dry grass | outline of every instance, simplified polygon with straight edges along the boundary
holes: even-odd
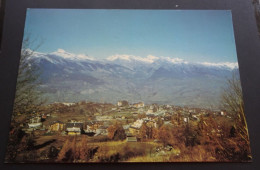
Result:
[[[116,161],[124,162],[128,162],[131,158],[138,157],[144,157],[154,151],[157,146],[161,146],[161,144],[149,142],[134,142],[132,143],[124,141],[113,141],[109,142],[104,142],[90,143],[90,146],[97,146],[99,147],[98,151],[95,156],[95,157],[92,161],[97,162],[95,161],[102,162],[118,162]]]

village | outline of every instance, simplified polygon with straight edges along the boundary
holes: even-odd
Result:
[[[92,137],[99,136],[108,136],[108,128],[116,122],[121,124],[126,134],[126,141],[133,142],[141,141],[140,130],[143,124],[151,128],[157,128],[157,129],[163,125],[169,125],[174,126],[178,121],[185,124],[199,122],[201,116],[207,116],[211,115],[216,116],[220,116],[230,118],[225,111],[215,110],[214,111],[206,109],[184,107],[168,105],[162,105],[152,104],[146,105],[142,102],[130,104],[126,101],[118,101],[117,105],[109,104],[78,102],[80,103],[58,103],[50,104],[43,110],[50,113],[35,114],[28,119],[26,123],[21,124],[25,132],[29,134],[33,132],[36,135],[44,135],[59,134],[64,136],[85,135]],[[83,106],[90,109],[82,109]]]
[[[236,132],[233,126],[234,122],[231,114],[223,110],[217,110],[182,106],[151,104],[145,104],[144,102],[130,103],[123,99],[115,104],[90,102],[83,101],[75,103],[56,102],[42,106],[38,111],[30,115],[19,115],[26,117],[25,121],[18,126],[24,135],[18,148],[19,154],[16,159],[21,161],[60,162],[73,162],[77,161],[90,162],[131,162],[142,161],[146,162],[167,161],[178,161],[200,159],[208,161],[213,161],[219,158],[215,155],[222,154],[215,152],[220,142],[227,140],[238,140],[234,137]],[[204,149],[211,150],[210,154],[215,156],[201,157],[198,151],[204,154]],[[83,152],[83,158],[76,155],[82,155]],[[11,130],[10,134],[14,133]]]

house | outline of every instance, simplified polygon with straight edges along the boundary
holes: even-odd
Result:
[[[70,127],[72,128],[67,128],[67,134],[70,135],[80,135],[81,133],[81,129],[78,127]]]
[[[33,129],[39,128],[43,125],[42,124],[41,122],[37,123],[28,123],[29,128],[35,128]]]
[[[107,135],[108,133],[107,128],[109,128],[105,126],[101,126],[97,129],[96,130],[96,135],[94,136],[101,135]]]
[[[135,121],[129,128],[129,132],[134,135],[140,134],[139,133],[140,129],[144,121],[145,120],[139,119]]]
[[[148,112],[147,110],[146,115],[153,115],[154,114],[153,109],[148,109]]]
[[[227,112],[223,111],[221,111],[220,114],[222,116],[226,116],[227,114]]]
[[[67,103],[63,102],[62,104],[66,106],[71,106],[76,104],[74,103]]]
[[[104,115],[105,116],[96,116],[96,120],[99,121],[109,121],[113,119],[113,117],[112,116],[108,116]]]
[[[135,121],[131,126],[131,127],[136,128],[138,128],[139,129],[142,125],[144,121],[141,119],[139,119]]]
[[[144,107],[144,103],[142,102],[137,102],[139,103],[135,103],[134,102],[133,107],[137,108],[141,108]]]
[[[83,122],[80,122],[73,121],[66,123],[66,131],[68,135],[80,135],[83,130]]]
[[[39,116],[37,116],[32,118],[28,121],[31,123],[37,123],[41,122],[41,117]]]
[[[123,128],[125,131],[129,129],[130,127],[130,125],[123,125]]]
[[[28,124],[29,128],[38,128],[42,126],[41,117],[39,116],[35,117],[34,117],[30,119]]]
[[[55,121],[51,123],[49,127],[49,130],[52,131],[60,131],[64,130],[64,123],[60,121]]]
[[[184,120],[184,122],[188,123],[189,121],[189,117],[185,117]]]
[[[192,115],[192,119],[198,121],[200,120],[196,115]]]
[[[86,125],[86,129],[84,131],[87,133],[96,133],[96,130],[103,124],[98,122],[99,121],[90,121],[92,122],[88,122],[84,125]]]

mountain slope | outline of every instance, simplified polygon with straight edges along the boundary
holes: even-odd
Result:
[[[60,49],[56,52],[47,54],[35,52],[31,58],[39,67],[42,73],[40,78],[43,84],[39,87],[48,98],[50,102],[58,101],[63,102],[72,102],[84,100],[99,102],[104,102],[115,103],[119,100],[127,100],[131,102],[143,101],[147,103],[173,104],[178,105],[186,105],[204,107],[213,106],[217,106],[222,88],[225,87],[226,79],[230,78],[233,72],[238,70],[237,63],[190,63],[178,58],[161,57],[149,56],[145,58],[125,55],[119,55],[111,56],[104,60],[99,60],[83,55],[76,55]]]

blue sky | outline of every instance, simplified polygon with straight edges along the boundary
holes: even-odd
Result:
[[[27,14],[25,28],[25,35],[29,34],[31,39],[35,39],[43,42],[37,51],[46,53],[53,52],[60,48],[72,53],[79,54],[85,54],[97,58],[106,58],[109,56],[117,54],[124,54],[145,57],[148,55],[161,56],[176,58],[181,58],[188,61],[195,62],[237,62],[236,50],[233,29],[231,12],[227,10],[106,10],[80,9],[28,9]]]

